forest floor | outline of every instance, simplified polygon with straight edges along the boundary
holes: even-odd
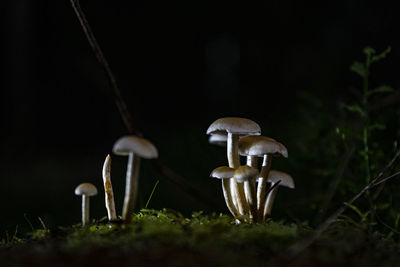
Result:
[[[83,227],[76,225],[49,230],[35,230],[25,238],[10,236],[0,244],[0,266],[200,266],[398,266],[400,259],[400,246],[393,235],[384,235],[369,231],[367,226],[345,218],[339,219],[318,239],[308,248],[292,259],[288,259],[286,252],[290,246],[311,233],[312,229],[306,225],[289,224],[270,220],[262,224],[235,224],[234,218],[219,214],[205,215],[201,212],[194,213],[191,218],[186,218],[176,211],[170,210],[143,210],[137,214],[129,227],[122,227],[121,222],[109,223],[106,218],[93,222],[91,226]]]

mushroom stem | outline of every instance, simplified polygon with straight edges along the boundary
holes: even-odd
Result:
[[[233,216],[239,216],[238,210],[237,209],[234,203],[232,198],[232,194],[230,184],[232,179],[222,179],[222,183],[223,195],[227,206],[229,210]]]
[[[272,159],[272,157],[267,154],[265,154],[263,158],[263,162],[258,182],[257,193],[257,207],[259,214],[259,218],[263,218],[264,214],[265,196],[265,195],[267,180],[269,173],[271,165]]]
[[[90,221],[89,214],[89,196],[85,195],[82,195],[82,225],[84,226],[88,225]]]
[[[258,219],[257,204],[257,199],[256,194],[257,196],[256,189],[256,179],[249,179],[251,180],[244,181],[244,188],[247,202],[248,202],[250,209],[250,217],[255,223]],[[256,169],[257,169],[258,161],[258,157],[254,156],[247,156],[247,165]]]
[[[274,201],[274,200],[276,196],[278,188],[278,186],[276,186],[270,191],[266,199],[263,214],[263,222],[271,213],[272,208]],[[275,183],[271,183],[271,187],[273,187]]]
[[[114,198],[113,190],[111,180],[111,159],[110,155],[107,155],[107,156],[104,163],[102,172],[104,189],[105,191],[105,204],[109,221],[110,221],[117,218],[116,214]]]
[[[249,207],[245,196],[244,185],[241,183],[237,183],[234,179],[230,179],[230,186],[233,198],[236,199],[237,209],[240,215],[246,215],[249,211]],[[239,135],[230,133],[228,133],[227,140],[227,155],[229,167],[236,169],[240,166],[240,160],[238,151],[238,147]]]
[[[124,198],[123,213],[122,212],[124,224],[127,224],[131,222],[136,200],[137,194],[138,180],[138,176],[140,164],[140,157],[136,156],[133,152],[129,153],[127,169],[126,178],[125,196]]]

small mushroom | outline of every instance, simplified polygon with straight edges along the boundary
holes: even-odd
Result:
[[[258,214],[257,213],[257,202],[255,196],[254,198],[255,194],[256,196],[255,187],[251,185],[253,184],[259,174],[258,170],[252,167],[246,165],[242,166],[241,166],[235,170],[233,178],[239,183],[243,183],[245,192],[246,199],[250,209],[250,217],[253,221],[257,221]]]
[[[103,177],[103,182],[105,193],[105,204],[109,221],[113,220],[117,218],[116,213],[114,198],[114,195],[111,180],[111,158],[108,154],[103,165],[102,175]]]
[[[253,121],[248,119],[235,117],[227,117],[218,119],[211,124],[207,130],[207,134],[211,135],[216,134],[227,134],[227,155],[229,167],[236,169],[240,167],[240,160],[238,152],[238,146],[239,136],[252,135],[259,135],[261,132],[259,125]],[[234,179],[230,179],[230,186],[224,179],[222,180],[224,193],[225,194],[237,199],[236,200],[237,204],[237,208],[240,214],[244,214],[247,213],[247,204],[243,184],[237,183]],[[225,204],[235,203],[232,200]],[[230,207],[229,209],[231,210],[234,208]]]
[[[282,156],[287,158],[288,154],[286,147],[274,139],[268,137],[262,136],[247,136],[240,139],[239,144],[239,153],[243,156],[247,156],[248,160],[248,164],[253,164],[253,157],[263,157],[263,161],[257,188],[257,208],[259,212],[259,218],[263,217],[264,208],[265,200],[265,194],[268,174],[270,169],[272,160],[272,156]]]
[[[211,172],[210,177],[214,178],[221,179],[223,180],[222,185],[225,185],[224,184],[224,180],[227,180],[228,186],[229,184],[229,180],[233,177],[235,170],[232,168],[226,166],[222,166],[215,169]],[[233,216],[238,216],[240,215],[233,202],[232,197],[228,195],[226,191],[224,189],[223,192],[223,193],[225,201],[229,210]],[[223,190],[224,188],[224,186],[223,186]]]
[[[84,226],[88,225],[90,221],[89,210],[89,198],[92,196],[97,195],[97,189],[93,184],[89,183],[82,183],[76,187],[75,192],[76,195],[82,196],[82,225]]]
[[[266,199],[265,204],[263,215],[263,219],[264,221],[266,217],[271,214],[272,206],[279,186],[284,186],[293,189],[295,188],[295,185],[293,179],[289,174],[279,171],[275,170],[271,170],[269,173],[267,181],[271,183],[271,188],[276,182],[280,181],[279,185],[273,188],[268,195]]]
[[[125,224],[127,224],[131,222],[136,200],[137,196],[138,188],[138,178],[140,163],[141,158],[149,159],[158,158],[158,152],[155,146],[151,142],[146,139],[137,136],[131,135],[122,137],[116,141],[113,147],[113,153],[117,155],[128,156],[128,160],[126,178],[126,182],[125,193],[122,216]]]

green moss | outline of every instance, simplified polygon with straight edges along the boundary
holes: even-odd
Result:
[[[206,215],[201,212],[194,213],[190,218],[186,218],[178,212],[166,209],[161,211],[153,210],[143,210],[133,218],[132,224],[126,227],[121,224],[121,220],[110,223],[104,218],[93,222],[91,226],[82,227],[78,224],[70,227],[62,227],[50,231],[44,230],[38,230],[32,233],[28,239],[0,244],[0,260],[6,256],[9,261],[21,263],[27,258],[31,261],[65,261],[71,264],[78,260],[92,260],[99,263],[106,261],[113,261],[121,264],[126,261],[138,264],[172,265],[183,266],[186,261],[193,261],[197,262],[192,266],[224,266],[261,265],[277,258],[291,245],[310,232],[310,228],[302,226],[269,220],[263,224],[236,224],[232,217],[221,214],[214,214]],[[363,266],[371,266],[385,262],[394,262],[399,260],[398,253],[399,247],[392,237],[368,232],[367,228],[362,225],[357,225],[347,220],[343,220],[336,223],[291,265],[294,266],[313,263],[334,263],[345,265],[350,262],[362,263]]]

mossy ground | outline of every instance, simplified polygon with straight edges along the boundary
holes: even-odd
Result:
[[[308,234],[312,230],[304,225],[287,224],[270,220],[264,224],[236,224],[232,217],[219,214],[205,215],[200,212],[194,213],[191,218],[186,218],[179,213],[171,210],[143,210],[135,216],[133,223],[128,227],[123,227],[120,222],[110,223],[105,219],[94,221],[91,226],[83,227],[76,225],[49,230],[38,230],[31,233],[28,238],[22,239],[13,236],[8,240],[3,240],[0,249],[1,266],[68,266],[72,265],[81,266],[257,266],[368,266],[395,266],[400,260],[400,247],[393,237],[369,232],[366,227],[343,220],[336,223],[309,248],[293,260],[289,262],[284,259],[284,252],[292,244]]]

